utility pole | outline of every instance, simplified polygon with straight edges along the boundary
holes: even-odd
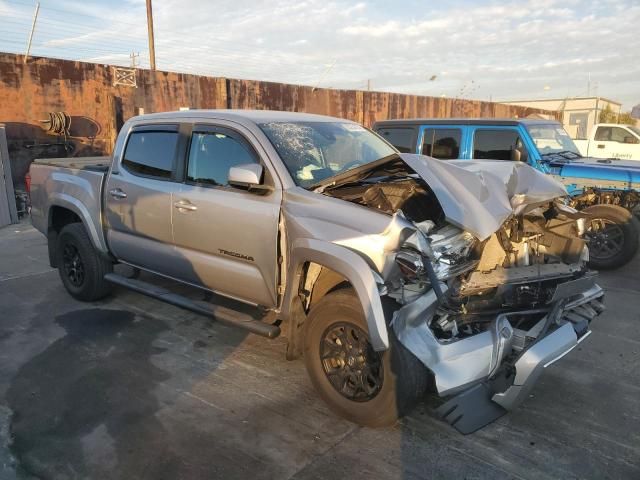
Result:
[[[130,54],[131,62],[131,66],[132,68],[136,68],[137,66],[137,58],[141,55],[138,53],[133,52]]]
[[[33,20],[32,26],[29,37],[27,48],[24,59],[23,63],[26,64],[29,56],[33,36],[37,19],[40,7],[40,3],[38,2],[37,2]]]
[[[150,66],[151,70],[155,71],[156,69],[155,53],[154,38],[153,23],[152,4],[152,0],[146,0],[147,15],[148,35],[149,46]]]
[[[367,91],[371,91],[371,81],[369,78],[367,81]]]

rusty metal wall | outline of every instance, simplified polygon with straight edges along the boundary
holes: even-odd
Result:
[[[525,117],[531,114],[541,113],[557,117],[557,113],[522,107],[487,102],[365,91],[327,89],[269,82],[208,77],[186,74],[145,70],[136,70],[136,87],[114,85],[113,66],[45,58],[31,58],[25,66],[22,55],[0,53],[0,122],[5,123],[15,185],[20,185],[33,158],[68,156],[100,155],[109,154],[118,130],[125,120],[137,114],[141,107],[145,113],[176,110],[181,107],[210,108],[270,109],[316,113],[354,120],[369,126],[376,120],[392,118],[440,117]],[[52,111],[63,111],[71,116],[70,141],[74,150],[69,154],[64,148],[59,137],[46,133],[40,122]]]

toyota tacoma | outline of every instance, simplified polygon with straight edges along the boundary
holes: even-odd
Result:
[[[72,296],[85,302],[100,299],[116,284],[270,338],[283,334],[287,341],[287,359],[303,357],[312,383],[334,412],[362,425],[391,425],[431,389],[443,398],[438,413],[464,434],[482,427],[520,404],[544,370],[590,336],[590,322],[603,311],[603,292],[587,265],[589,253],[584,239],[586,216],[563,203],[567,192],[560,183],[523,163],[473,162],[450,164],[421,155],[401,153],[376,134],[351,121],[308,114],[261,111],[200,111],[149,114],[127,120],[118,137],[112,157],[51,159],[35,161],[30,170],[33,225],[48,237],[50,264],[59,269],[61,281]],[[113,270],[119,263],[244,302],[266,313],[259,318],[207,301],[194,300],[154,283],[152,274],[136,279]]]

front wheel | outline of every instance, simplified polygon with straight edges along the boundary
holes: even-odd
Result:
[[[629,262],[633,257],[638,249],[640,230],[640,222],[627,210],[617,205],[595,205],[582,210],[593,218],[587,219],[587,227],[585,236],[589,242],[589,266],[599,270],[615,269]]]
[[[396,338],[393,330],[389,329],[390,348],[382,353],[374,351],[369,341],[366,322],[360,302],[352,289],[343,289],[328,294],[313,307],[305,323],[305,339],[304,354],[305,364],[313,384],[324,401],[338,414],[357,424],[374,427],[392,425],[401,417],[409,412],[426,391],[429,380],[428,370]]]

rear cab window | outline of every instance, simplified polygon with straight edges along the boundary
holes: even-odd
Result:
[[[134,175],[169,181],[173,175],[179,135],[176,126],[167,128],[150,126],[132,130],[129,136],[121,164],[123,168]]]
[[[426,128],[423,130],[421,154],[435,158],[448,160],[451,159],[458,159],[460,155],[460,149],[462,134],[461,128]]]
[[[381,127],[376,130],[376,133],[397,149],[400,153],[416,153],[416,129],[409,127]]]
[[[480,159],[509,160],[514,160],[513,151],[523,148],[523,144],[517,129],[477,129],[474,134],[473,141],[473,159]]]

